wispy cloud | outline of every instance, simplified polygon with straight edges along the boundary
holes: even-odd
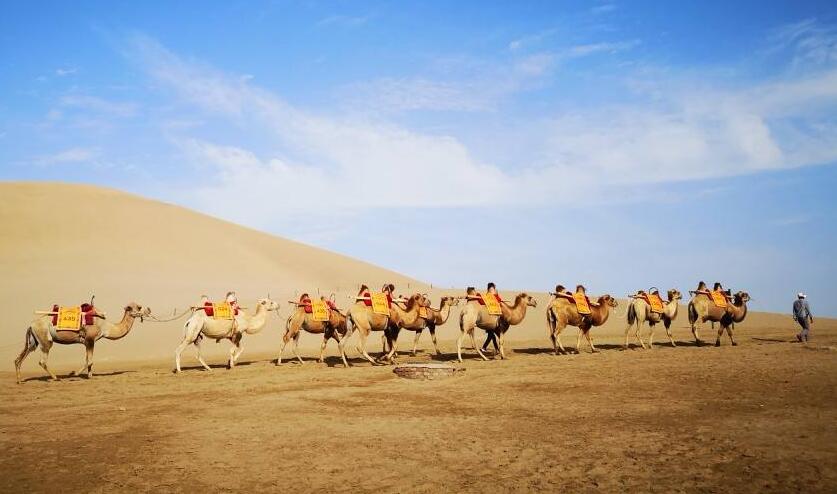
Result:
[[[595,15],[599,15],[608,13],[616,10],[617,6],[612,3],[601,4],[590,9],[590,12]]]
[[[131,117],[137,115],[138,105],[132,102],[117,102],[108,100],[98,97],[82,94],[71,94],[65,96],[60,99],[60,105],[65,107],[120,117]]]
[[[277,95],[217,69],[180,58],[150,38],[139,37],[134,40],[135,55],[156,86],[174,91],[181,105],[191,105],[230,120],[239,131],[268,129],[274,137],[274,151],[258,152],[238,144],[220,144],[210,137],[189,134],[190,128],[180,129],[173,139],[192,161],[210,166],[215,172],[215,183],[192,189],[200,206],[218,214],[244,216],[254,208],[269,209],[265,214],[298,208],[323,211],[340,208],[480,206],[490,204],[534,205],[569,201],[582,196],[594,201],[605,190],[617,192],[623,186],[730,176],[837,160],[837,72],[822,71],[801,77],[731,89],[657,82],[653,102],[612,105],[561,114],[526,124],[531,132],[544,136],[536,149],[522,155],[513,170],[476,159],[467,146],[452,136],[423,134],[395,124],[354,118],[319,115],[294,106]],[[531,60],[513,66],[524,76],[539,75],[550,62]],[[420,89],[430,93],[435,101],[459,97],[451,88],[428,85]],[[218,197],[236,198],[225,204]]]
[[[791,49],[794,53],[794,66],[817,64],[818,65],[837,63],[837,27],[820,23],[815,19],[806,19],[801,21],[788,24],[777,29],[774,34],[775,44],[774,49]]]
[[[64,68],[59,68],[55,70],[55,74],[60,77],[63,77],[76,74],[78,71],[78,69],[74,67],[62,67]]]
[[[38,165],[54,165],[67,164],[88,163],[94,161],[101,156],[101,150],[97,148],[74,147],[50,154],[35,157],[32,162]]]
[[[591,43],[589,44],[582,44],[573,46],[566,50],[562,53],[565,57],[576,58],[593,55],[599,53],[614,54],[632,49],[641,44],[640,40],[630,40],[628,41]]]
[[[355,16],[349,15],[340,15],[334,14],[317,21],[317,25],[323,27],[329,26],[348,27],[358,27],[367,23],[371,18],[371,14]]]
[[[520,37],[513,40],[508,44],[508,49],[512,51],[516,51],[536,45],[549,38],[554,36],[558,32],[558,28],[553,28],[545,30],[536,33]]]

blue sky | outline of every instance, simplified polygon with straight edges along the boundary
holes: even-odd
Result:
[[[0,179],[93,182],[157,198],[370,261],[445,287],[496,282],[503,289],[543,289],[582,282],[594,293],[622,294],[650,286],[690,288],[700,279],[751,292],[754,308],[787,311],[797,290],[809,292],[814,313],[837,315],[834,289],[837,164],[837,9],[832,2],[159,2],[6,2],[0,6]]]

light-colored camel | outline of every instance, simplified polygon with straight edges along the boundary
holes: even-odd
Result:
[[[663,305],[663,313],[652,312],[650,305],[643,297],[635,297],[628,305],[627,320],[628,324],[625,330],[625,349],[629,348],[628,337],[630,329],[635,325],[635,331],[634,335],[644,350],[646,346],[641,337],[641,328],[647,321],[649,325],[649,333],[648,348],[652,350],[653,346],[654,327],[657,323],[662,322],[673,347],[676,347],[670,328],[672,322],[678,315],[679,302],[682,298],[682,294],[677,289],[672,289],[667,292],[668,299]]]
[[[339,311],[334,309],[330,310],[329,321],[315,321],[312,313],[306,313],[304,306],[298,306],[294,312],[287,319],[285,332],[276,365],[281,365],[285,347],[290,340],[294,339],[293,352],[300,363],[304,363],[298,352],[298,347],[301,330],[313,334],[323,334],[319,360],[320,364],[324,362],[324,354],[328,341],[333,338],[337,343],[345,367],[349,367],[347,361],[344,349],[343,339],[347,332],[347,317]]]
[[[476,342],[473,330],[477,327],[486,331],[493,331],[498,337],[499,354],[501,359],[505,359],[504,337],[510,327],[521,323],[526,315],[527,307],[537,307],[537,301],[531,296],[526,293],[520,293],[514,298],[514,303],[510,305],[504,302],[499,304],[503,315],[493,315],[489,313],[486,307],[473,298],[466,303],[460,314],[460,327],[461,333],[457,341],[457,354],[459,362],[462,362],[462,344],[466,336],[469,336],[474,348],[483,360],[488,360]]]
[[[418,317],[414,324],[401,326],[404,329],[415,332],[414,344],[411,355],[415,356],[417,351],[417,345],[424,329],[428,329],[437,355],[441,355],[437,342],[436,331],[436,327],[445,324],[449,317],[452,306],[458,305],[459,298],[446,296],[441,298],[440,308],[436,309],[429,306],[429,300],[425,299],[420,302],[427,309],[427,317]]]
[[[581,336],[584,335],[593,353],[598,351],[594,346],[590,332],[591,327],[601,326],[607,321],[611,308],[617,307],[618,303],[612,296],[607,294],[598,298],[597,305],[590,304],[591,314],[586,317],[579,314],[575,304],[565,298],[555,297],[551,301],[546,313],[548,327],[555,352],[557,356],[560,348],[561,353],[567,353],[562,344],[560,335],[566,326],[570,325],[579,328],[576,347],[576,353],[580,353]]]
[[[396,302],[391,305],[389,316],[374,313],[372,307],[365,305],[364,300],[359,300],[348,309],[347,316],[347,324],[348,330],[346,338],[350,337],[357,328],[360,340],[357,349],[360,354],[373,364],[381,363],[371,357],[366,350],[367,339],[372,331],[383,331],[386,338],[384,351],[379,360],[392,363],[397,349],[396,345],[398,333],[401,326],[414,324],[419,315],[419,302],[423,297],[419,294],[414,294],[407,301],[403,309]]]
[[[255,311],[252,315],[243,309],[239,310],[239,314],[234,316],[235,326],[232,320],[218,319],[208,316],[204,310],[194,310],[192,316],[185,322],[183,337],[175,352],[177,373],[181,373],[181,354],[186,347],[191,344],[195,346],[197,357],[199,361],[206,370],[211,371],[201,355],[200,345],[204,337],[219,341],[225,339],[229,339],[233,345],[230,350],[228,364],[229,368],[233,368],[243,350],[241,341],[244,334],[255,334],[261,331],[266,323],[269,312],[278,310],[278,303],[268,298],[258,300]]]
[[[734,294],[733,301],[730,305],[730,309],[720,321],[720,326],[716,340],[715,347],[720,346],[720,339],[725,329],[733,346],[737,345],[733,337],[733,332],[734,324],[742,322],[746,317],[748,311],[747,302],[750,300],[749,293],[740,291]]]
[[[694,293],[688,304],[688,315],[692,333],[695,339],[695,343],[699,346],[703,344],[698,332],[698,325],[707,322],[712,322],[714,327],[714,322],[721,322],[724,317],[731,315],[734,309],[733,304],[728,303],[726,308],[721,308],[716,305],[708,294],[704,293]],[[723,333],[723,325],[718,332]]]
[[[52,315],[44,315],[34,319],[25,332],[25,344],[22,351],[15,361],[16,374],[18,383],[22,383],[20,369],[25,358],[36,349],[40,347],[42,354],[39,364],[50,376],[53,381],[59,378],[48,368],[48,356],[53,344],[69,345],[78,344],[84,344],[86,351],[85,365],[73,374],[81,375],[86,372],[88,378],[92,377],[93,355],[95,342],[100,339],[118,340],[126,336],[131,330],[136,317],[142,319],[150,314],[150,310],[136,303],[132,302],[125,306],[123,316],[120,322],[114,324],[103,318],[98,317],[94,318],[94,324],[83,326],[83,333],[74,331],[58,330],[52,325]]]

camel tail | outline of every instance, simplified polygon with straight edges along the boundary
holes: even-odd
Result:
[[[698,319],[698,315],[695,307],[693,302],[690,302],[688,306],[688,316],[690,324],[694,324],[697,320]]]
[[[25,336],[25,343],[26,347],[31,349],[30,351],[35,349],[38,347],[39,343],[32,330],[31,326],[27,328]]]
[[[629,325],[630,325],[634,324],[637,318],[636,310],[633,303],[630,304],[628,304],[627,315],[627,321]]]
[[[556,319],[551,307],[547,307],[546,314],[546,318],[549,332],[550,336],[554,331],[556,323]]]

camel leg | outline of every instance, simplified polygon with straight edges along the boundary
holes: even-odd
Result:
[[[236,345],[236,352],[234,355],[233,359],[234,363],[238,361],[243,352],[243,346],[242,342],[243,338],[243,333],[240,333],[237,338]]]
[[[597,353],[598,351],[595,347],[593,343],[592,337],[590,333],[590,330],[589,330],[585,332],[585,338],[590,346],[592,354],[593,353]]]
[[[674,339],[673,338],[670,326],[671,326],[671,322],[669,321],[664,321],[664,325],[667,335],[669,338],[673,348],[677,346]]]
[[[730,340],[732,346],[737,346],[737,344],[734,339],[733,334],[733,329],[734,325],[726,326],[726,330]]]
[[[378,365],[378,363],[367,353],[366,349],[366,345],[368,334],[362,329],[359,330],[360,340],[357,349],[359,353],[371,363],[374,365]]]
[[[339,351],[344,364],[344,367],[347,368],[349,367],[346,356],[344,346],[344,339],[342,339],[337,331],[334,331],[334,333],[332,336],[337,342]]]
[[[463,362],[462,357],[461,351],[462,345],[463,342],[465,337],[465,333],[462,329],[460,336],[457,340],[457,354],[459,363]]]
[[[203,367],[208,371],[212,370],[205,361],[202,356],[201,347],[202,338],[197,338],[193,343],[196,353],[197,358]]]
[[[579,354],[580,354],[580,347],[581,339],[583,332],[582,328],[581,330],[580,328],[577,336],[576,353]]]
[[[424,330],[417,330],[415,333],[413,349],[412,350],[412,355],[415,356],[417,352],[417,345],[419,341],[419,339],[423,331]]]
[[[25,336],[25,344],[23,349],[19,355],[15,360],[15,367],[17,382],[19,384],[23,383],[20,372],[21,366],[26,357],[37,348],[38,344],[36,340],[29,329],[28,329]]]
[[[42,349],[42,355],[39,364],[50,376],[51,380],[56,381],[60,379],[48,368],[48,361],[49,349],[42,346],[41,351]]]
[[[95,342],[93,341],[85,341],[86,359],[86,373],[88,379],[92,378],[93,374],[92,369],[93,361],[93,357]]]
[[[321,344],[321,349],[320,356],[318,362],[322,364],[323,362],[324,364],[324,357],[327,344],[327,343],[331,336],[330,336],[327,331],[324,335],[323,340]]]
[[[631,328],[632,330],[633,324],[629,323],[625,329],[624,338],[624,349],[627,350],[629,349],[629,335]]]
[[[501,360],[505,360],[506,358],[504,350],[505,349],[504,344],[504,339],[505,331],[501,332],[498,338],[499,342],[499,351],[501,359]]]
[[[276,365],[278,365],[277,366],[282,364],[282,359],[286,345],[290,341],[291,337],[290,334],[290,330],[286,330],[286,331],[283,336],[283,339]]]
[[[435,328],[431,329],[429,329],[429,330],[434,347],[436,354],[437,355],[441,355],[441,351],[440,350],[437,342],[437,338],[435,330]]]
[[[300,364],[304,364],[304,362],[298,352],[298,347],[301,333],[297,333],[294,337],[294,344],[292,348],[294,354]]]
[[[720,340],[725,330],[724,326],[719,324],[719,328],[716,339],[715,346],[718,347],[720,346]]]
[[[701,346],[701,341],[699,337],[698,330],[696,324],[693,323],[691,326],[691,331],[693,335],[697,346]]]
[[[181,355],[183,351],[190,343],[188,339],[184,339],[178,346],[175,351],[176,368],[176,372],[179,373],[181,372]]]
[[[480,357],[485,361],[489,360],[483,353],[480,348],[477,344],[473,330],[468,334],[470,334],[470,338],[475,350],[476,350]]]
[[[646,349],[646,346],[641,337],[641,329],[642,325],[637,321],[636,329],[634,334],[635,338],[640,344],[643,349]],[[653,325],[649,325],[651,333],[652,331],[653,333]]]

